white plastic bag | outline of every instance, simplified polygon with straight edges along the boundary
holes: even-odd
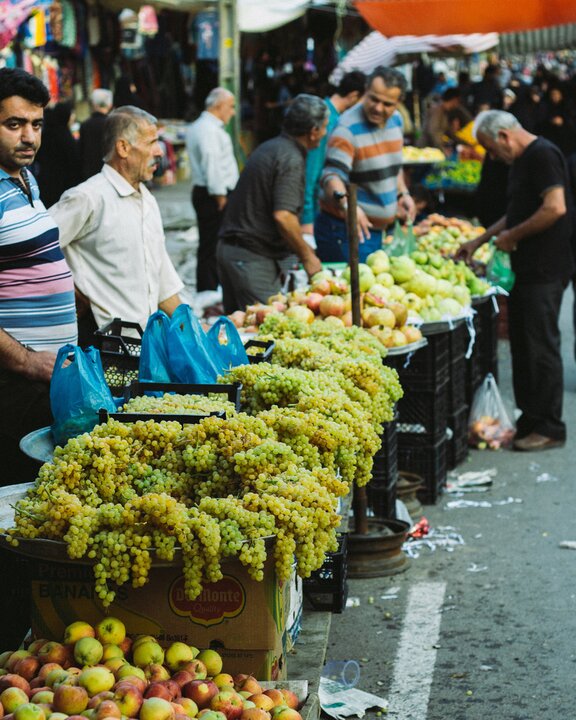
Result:
[[[485,378],[482,384],[475,392],[469,416],[469,445],[481,449],[499,449],[510,445],[515,435],[515,425],[505,407],[495,379],[490,372]]]

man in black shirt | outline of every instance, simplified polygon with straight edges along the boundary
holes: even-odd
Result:
[[[112,108],[112,93],[109,89],[99,88],[92,92],[91,100],[93,111],[90,117],[81,124],[79,135],[79,152],[81,167],[81,181],[86,180],[101,171],[103,164],[103,137],[105,120]]]
[[[516,274],[516,281],[509,298],[509,327],[514,389],[517,405],[522,413],[518,421],[514,449],[526,451],[542,450],[565,445],[566,428],[562,420],[563,376],[558,319],[563,291],[574,271],[574,263],[571,250],[571,219],[567,207],[568,176],[565,162],[558,148],[546,140],[526,131],[514,116],[502,111],[488,111],[479,115],[476,121],[476,134],[479,141],[493,157],[510,164],[507,213],[478,238],[462,246],[460,256],[468,260],[476,249],[493,236],[497,237],[496,246],[511,254],[512,267]]]
[[[299,220],[304,198],[306,155],[308,150],[318,146],[326,132],[328,109],[324,101],[313,95],[299,94],[292,102],[285,115],[282,134],[260,145],[249,158],[237,185],[228,202],[219,236],[217,255],[225,312],[230,313],[256,302],[264,302],[281,288],[284,261],[292,255],[297,255],[309,276],[321,270],[321,262],[303,238]]]

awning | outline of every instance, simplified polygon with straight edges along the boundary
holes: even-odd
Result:
[[[355,4],[359,12],[370,26],[384,35],[426,35],[432,33],[443,35],[456,33],[517,32],[576,22],[576,2],[572,0],[523,0],[518,4],[510,0],[355,0]]]
[[[499,44],[499,51],[503,54],[525,54],[542,51],[553,51],[576,48],[576,24],[566,24],[519,33],[505,33],[500,35]]]
[[[401,36],[386,38],[380,32],[374,31],[365,38],[346,55],[333,71],[329,80],[336,85],[345,73],[355,70],[360,70],[368,74],[378,65],[390,66],[400,61],[404,57],[420,53],[467,54],[485,51],[497,45],[499,37],[497,33],[441,36],[432,35],[420,36]]]
[[[329,0],[237,0],[238,25],[241,32],[266,32],[278,28],[303,16],[310,7],[327,4]]]

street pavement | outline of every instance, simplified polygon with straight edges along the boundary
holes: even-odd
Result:
[[[356,659],[362,667],[359,688],[379,695],[389,702],[388,717],[397,720],[485,720],[488,715],[498,720],[564,720],[575,717],[574,673],[576,661],[576,550],[562,548],[559,543],[576,540],[575,489],[576,368],[573,354],[574,336],[571,324],[572,290],[567,290],[561,316],[565,373],[564,412],[569,431],[566,447],[538,453],[474,450],[457,472],[497,469],[493,484],[485,493],[468,493],[459,497],[444,493],[435,506],[424,506],[424,513],[434,530],[460,535],[464,543],[451,549],[424,547],[404,573],[387,578],[349,580],[349,603],[354,605],[332,619],[328,650],[329,659]],[[509,344],[501,340],[499,344],[500,391],[513,407]],[[487,506],[454,507],[458,499]]]
[[[561,319],[565,373],[564,412],[569,431],[566,447],[538,453],[473,450],[457,472],[496,469],[492,486],[485,493],[468,493],[460,497],[443,494],[436,505],[423,507],[433,531],[461,537],[462,543],[448,549],[434,544],[421,548],[419,556],[411,559],[405,572],[389,577],[349,580],[349,608],[332,618],[327,659],[356,659],[362,668],[358,688],[379,695],[389,703],[387,717],[397,720],[507,720],[567,720],[575,717],[576,619],[576,550],[561,548],[562,541],[576,541],[576,488],[575,477],[576,455],[576,366],[573,353],[574,335],[571,320],[573,298],[571,288],[566,293]],[[169,249],[193,299],[194,254],[197,237],[187,184],[154,189],[166,223]],[[498,350],[501,394],[513,408],[509,345],[501,339]],[[381,717],[382,713],[369,710],[367,718]],[[454,506],[456,500],[474,504],[466,507]]]

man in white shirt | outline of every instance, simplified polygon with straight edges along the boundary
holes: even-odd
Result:
[[[224,128],[235,113],[235,99],[232,93],[225,89],[218,87],[211,91],[205,101],[205,110],[195,122],[188,128],[186,141],[191,167],[193,187],[192,194],[192,203],[197,216],[199,235],[199,244],[197,258],[197,291],[215,290],[219,284],[216,256],[218,236],[228,195],[235,188],[239,175],[237,165],[230,136]]]
[[[80,345],[90,344],[93,331],[116,317],[145,326],[149,316],[159,308],[170,315],[181,302],[178,294],[183,285],[167,253],[161,216],[156,200],[143,183],[150,180],[162,156],[158,138],[157,119],[135,106],[122,106],[107,115],[104,132],[104,165],[100,173],[64,193],[59,202],[49,209],[60,230],[60,243],[72,272],[77,292]]]

